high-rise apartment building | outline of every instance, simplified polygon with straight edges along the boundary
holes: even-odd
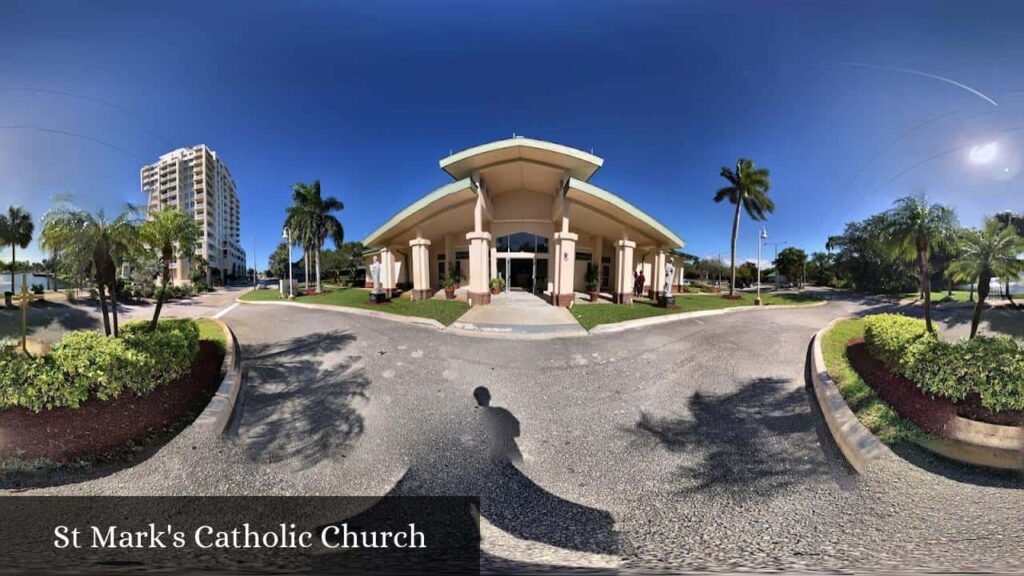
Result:
[[[190,148],[180,148],[161,156],[156,163],[143,167],[141,171],[141,188],[148,198],[149,212],[170,208],[177,208],[195,217],[200,233],[195,253],[204,257],[208,261],[207,282],[222,283],[246,276],[246,255],[239,242],[240,207],[235,184],[227,167],[214,151],[201,144]],[[191,276],[191,260],[185,257],[172,264],[172,277],[175,284],[189,283]]]

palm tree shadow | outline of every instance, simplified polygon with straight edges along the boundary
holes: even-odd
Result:
[[[251,460],[262,462],[290,461],[302,468],[308,468],[326,458],[347,452],[363,433],[364,419],[352,404],[360,398],[365,399],[369,381],[359,363],[360,357],[344,356],[340,362],[326,369],[319,357],[340,352],[357,338],[342,331],[311,334],[272,344],[243,346],[246,380],[231,428],[232,436]]]
[[[659,418],[642,411],[635,428],[636,433],[654,439],[671,452],[702,452],[702,458],[697,464],[684,465],[678,470],[679,492],[687,495],[709,490],[724,491],[735,497],[769,497],[816,477],[828,476],[829,468],[817,444],[813,418],[807,412],[808,395],[804,389],[784,390],[788,380],[773,378],[757,378],[747,382],[734,393],[710,396],[696,392],[687,401],[692,418]]]
[[[29,309],[27,317],[26,330],[28,337],[38,333],[44,333],[49,329],[57,328],[59,333],[75,330],[93,330],[101,328],[101,319],[78,307],[44,300],[33,303]],[[0,337],[20,337],[21,331],[21,311],[17,308],[5,309],[0,305]]]

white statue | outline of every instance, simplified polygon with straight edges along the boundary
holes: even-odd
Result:
[[[378,260],[378,256],[374,255],[370,269],[373,286],[372,293],[377,294],[381,294],[380,270],[381,266]]]
[[[671,261],[666,261],[665,269],[665,273],[664,292],[666,297],[671,296],[672,290],[672,284],[674,277],[675,269]]]

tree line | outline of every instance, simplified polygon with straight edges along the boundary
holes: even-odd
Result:
[[[976,302],[970,335],[975,336],[985,301],[989,296],[992,280],[998,280],[1003,296],[1015,307],[1010,286],[1024,271],[1024,214],[1002,212],[985,218],[979,228],[961,226],[953,207],[929,202],[923,194],[898,199],[890,209],[857,222],[848,222],[842,234],[830,237],[825,246],[827,252],[813,254],[808,265],[808,277],[813,283],[875,294],[897,294],[916,291],[924,305],[926,329],[934,331],[931,320],[931,294],[937,286],[951,294],[956,286],[969,286],[970,300]]]

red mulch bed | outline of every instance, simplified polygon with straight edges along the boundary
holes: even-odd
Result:
[[[10,409],[0,412],[0,457],[12,456],[24,460],[43,458],[62,463],[85,459],[114,457],[136,446],[144,445],[160,435],[175,431],[185,422],[190,422],[204,407],[219,385],[223,355],[218,346],[208,341],[201,341],[199,354],[188,374],[143,396],[127,393],[112,401],[89,400],[76,409],[61,408],[35,413],[23,408]]]
[[[1009,426],[1024,425],[1024,411],[993,412],[983,407],[977,395],[969,396],[959,403],[945,398],[932,397],[923,392],[914,382],[902,376],[892,373],[884,363],[869,354],[863,339],[855,339],[848,343],[847,354],[852,367],[879,396],[882,400],[889,404],[903,417],[910,419],[926,431],[944,437],[952,430],[955,416],[977,421]]]

